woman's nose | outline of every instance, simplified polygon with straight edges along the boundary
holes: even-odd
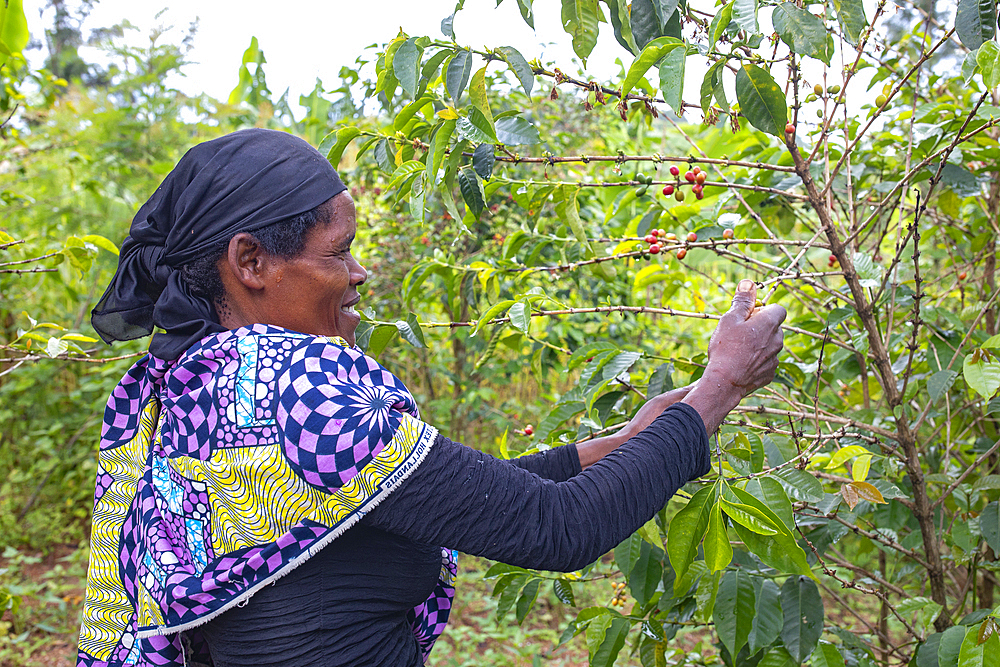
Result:
[[[355,259],[352,257],[354,265],[351,271],[351,285],[359,285],[367,281],[368,274],[367,270]]]

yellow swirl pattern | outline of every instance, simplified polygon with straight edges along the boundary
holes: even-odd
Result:
[[[101,660],[108,660],[124,629],[128,627],[133,610],[119,576],[119,542],[122,523],[136,494],[137,486],[151,444],[160,406],[156,399],[150,399],[142,409],[139,428],[134,438],[122,446],[100,451],[98,458],[99,468],[113,476],[113,481],[96,505],[94,511],[87,587],[79,645],[80,649]]]
[[[393,487],[415,461],[407,461],[419,446],[426,450],[436,435],[435,429],[404,413],[400,426],[384,449],[348,483],[333,494],[328,494],[309,485],[290,467],[278,443],[248,447],[215,450],[208,462],[186,457],[170,458],[168,464],[186,478],[200,480],[207,484],[210,503],[212,546],[217,555],[273,542],[303,520],[311,520],[329,527],[335,527],[382,490]]]

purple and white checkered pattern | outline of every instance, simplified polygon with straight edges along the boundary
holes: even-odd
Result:
[[[197,630],[136,639],[136,632],[161,631],[195,623],[242,598],[253,587],[283,574],[343,525],[326,526],[304,518],[272,543],[217,554],[208,549],[207,564],[192,557],[188,526],[204,527],[199,541],[211,545],[211,506],[206,479],[186,479],[163,462],[178,455],[208,461],[216,449],[279,444],[293,473],[327,494],[334,493],[358,474],[393,438],[405,413],[417,417],[415,401],[400,380],[358,350],[345,348],[324,338],[304,336],[275,327],[258,325],[210,336],[188,350],[176,363],[145,356],[127,373],[108,401],[101,448],[117,447],[142,434],[139,416],[150,399],[160,403],[160,441],[145,443],[143,470],[133,502],[107,537],[118,541],[118,569],[127,598],[136,606],[141,585],[157,603],[166,623],[158,628],[138,628],[134,611],[127,627],[115,628],[121,638],[106,663],[81,651],[77,665],[87,667],[126,667],[130,665],[185,665],[211,663]],[[446,624],[453,595],[454,559],[445,551],[442,579],[430,598],[411,612],[412,625],[425,656]],[[226,408],[234,398],[234,378],[254,377],[252,398],[258,421],[274,414],[274,425],[237,426]],[[240,336],[266,338],[267,355],[258,355],[256,368],[244,367],[236,346]],[[109,484],[107,472],[99,469],[97,500]],[[339,521],[351,520],[363,500]],[[408,458],[400,466],[413,466]],[[215,495],[226,491],[216,486]]]

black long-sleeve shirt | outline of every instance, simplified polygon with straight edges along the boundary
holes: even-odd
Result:
[[[203,626],[216,667],[282,665],[421,666],[421,653],[406,619],[406,612],[425,600],[435,586],[440,570],[440,546],[524,567],[560,571],[575,571],[596,560],[649,520],[685,482],[709,471],[708,437],[699,414],[691,407],[680,403],[668,409],[646,429],[581,473],[576,448],[572,445],[506,462],[439,436],[421,466],[364,519],[301,566],[259,592],[244,607],[231,610]]]

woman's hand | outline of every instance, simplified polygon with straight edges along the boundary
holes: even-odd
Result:
[[[699,412],[709,433],[714,432],[725,417],[746,395],[768,384],[773,380],[778,364],[778,356],[783,346],[783,334],[780,326],[786,315],[785,309],[778,305],[755,308],[756,284],[746,279],[739,283],[731,308],[721,319],[711,338],[708,349],[709,361],[704,374],[684,400]]]

